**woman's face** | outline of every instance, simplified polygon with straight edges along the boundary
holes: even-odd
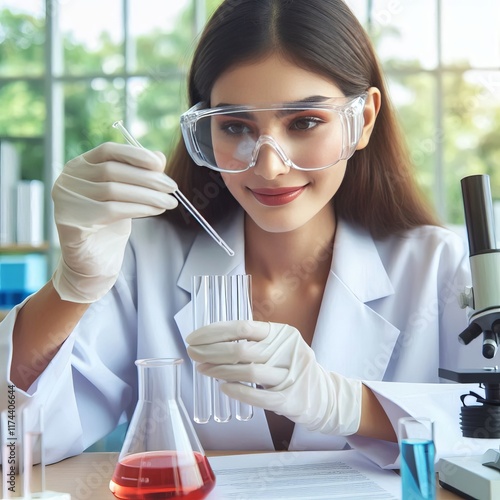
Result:
[[[314,218],[325,216],[331,218],[333,211],[330,201],[337,191],[344,177],[347,161],[341,161],[329,168],[317,171],[301,171],[288,167],[272,147],[265,145],[260,148],[256,165],[245,172],[237,173],[221,173],[229,190],[253,221],[263,230],[271,232],[288,232],[303,226]],[[223,104],[257,105],[304,101],[321,96],[326,98],[343,97],[341,90],[331,81],[324,77],[299,67],[285,59],[273,55],[267,58],[234,67],[222,74],[216,81],[211,94],[211,107]],[[271,115],[263,114],[256,125],[259,135],[270,135],[279,143],[281,138]],[[317,150],[309,153],[322,155]],[[323,146],[328,149],[328,143]]]

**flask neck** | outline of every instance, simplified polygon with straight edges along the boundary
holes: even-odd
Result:
[[[182,359],[168,358],[160,358],[158,359],[149,359],[137,360],[136,364],[138,368],[138,396],[139,400],[150,402],[172,400],[177,400],[180,393],[180,367],[182,363]]]

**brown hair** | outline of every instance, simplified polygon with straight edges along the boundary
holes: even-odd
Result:
[[[337,215],[366,228],[375,236],[382,236],[424,224],[437,224],[435,217],[422,196],[413,177],[410,158],[390,102],[380,66],[368,36],[359,22],[342,0],[226,0],[217,9],[207,24],[196,49],[188,79],[188,93],[191,106],[203,100],[209,104],[212,87],[219,76],[232,66],[260,58],[271,53],[278,53],[302,67],[328,77],[348,96],[363,93],[370,87],[377,87],[382,95],[382,103],[369,144],[363,149],[356,152],[348,162],[345,177],[334,199]],[[178,183],[179,187],[209,221],[216,222],[238,204],[225,187],[219,173],[193,163],[181,139],[172,157],[168,172]],[[179,211],[169,211],[169,217],[179,217]]]

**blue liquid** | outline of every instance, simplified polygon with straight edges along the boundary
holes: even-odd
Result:
[[[403,500],[435,500],[435,472],[434,465],[435,449],[432,441],[417,439],[404,439],[401,443],[401,471]]]

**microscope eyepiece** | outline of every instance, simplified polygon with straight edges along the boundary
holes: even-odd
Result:
[[[490,251],[496,248],[495,230],[493,209],[490,186],[490,179],[488,175],[471,175],[461,180],[465,219],[468,237],[470,256]]]

